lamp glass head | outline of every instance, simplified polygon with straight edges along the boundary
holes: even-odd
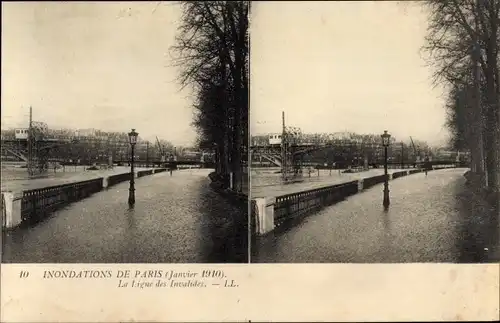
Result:
[[[138,133],[134,130],[136,129],[132,129],[132,131],[128,133],[129,139],[129,141],[131,145],[135,145],[137,142]]]
[[[387,131],[386,129],[384,132],[385,133],[381,135],[382,139],[383,146],[387,147],[388,145],[389,147],[390,139],[391,136]]]

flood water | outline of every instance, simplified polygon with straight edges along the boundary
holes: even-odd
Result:
[[[382,195],[383,185],[378,185],[307,217],[300,223],[281,232],[277,232],[255,240],[252,246],[252,262],[333,263],[394,263],[427,262],[471,263],[500,261],[498,214],[475,201],[465,184],[464,174],[466,169],[450,169],[430,172],[427,176],[422,173],[404,177],[390,181],[391,206],[384,212],[382,205]]]
[[[3,232],[3,262],[12,263],[136,263],[239,263],[248,261],[247,206],[232,204],[209,187],[208,169],[174,171],[172,176],[167,172],[136,179],[136,204],[131,210],[127,203],[129,184],[125,182],[112,187],[54,213],[48,218],[32,227]]]

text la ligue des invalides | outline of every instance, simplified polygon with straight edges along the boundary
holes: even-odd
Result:
[[[205,270],[200,272],[187,270],[186,271],[166,270],[44,270],[42,279],[119,279],[118,287],[136,287],[140,288],[149,287],[188,287],[200,288],[207,287],[206,278],[208,278]]]

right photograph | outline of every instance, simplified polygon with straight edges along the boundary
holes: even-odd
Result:
[[[488,263],[500,261],[499,225],[500,149],[499,89],[500,1],[469,1],[367,2],[254,2],[251,14],[251,52],[250,131],[251,263]]]

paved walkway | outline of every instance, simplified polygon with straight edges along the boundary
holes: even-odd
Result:
[[[342,173],[337,170],[331,170],[331,174],[329,170],[320,170],[319,175],[317,170],[315,173],[311,173],[311,178],[305,173],[303,182],[288,184],[275,184],[258,186],[254,185],[260,179],[252,177],[251,196],[252,198],[261,197],[274,197],[322,187],[345,183],[351,181],[375,176],[384,174],[384,169],[369,169],[371,170],[355,173]],[[403,170],[404,169],[388,169],[389,174]]]
[[[400,178],[390,182],[391,205],[387,213],[382,210],[382,185],[377,185],[344,201],[311,215],[298,224],[281,232],[257,239],[252,248],[253,255],[252,262],[361,263],[440,262],[460,263],[500,262],[498,215],[475,202],[466,186],[464,177],[465,169],[449,169],[430,172],[427,176],[422,173]]]
[[[175,171],[172,176],[166,172],[140,178],[136,180],[136,206],[130,210],[127,204],[129,183],[121,183],[58,211],[44,221],[32,227],[4,233],[3,262],[38,263],[169,263],[202,263],[247,262],[248,244],[246,207],[241,209],[230,204],[222,197],[209,188],[208,169]]]

